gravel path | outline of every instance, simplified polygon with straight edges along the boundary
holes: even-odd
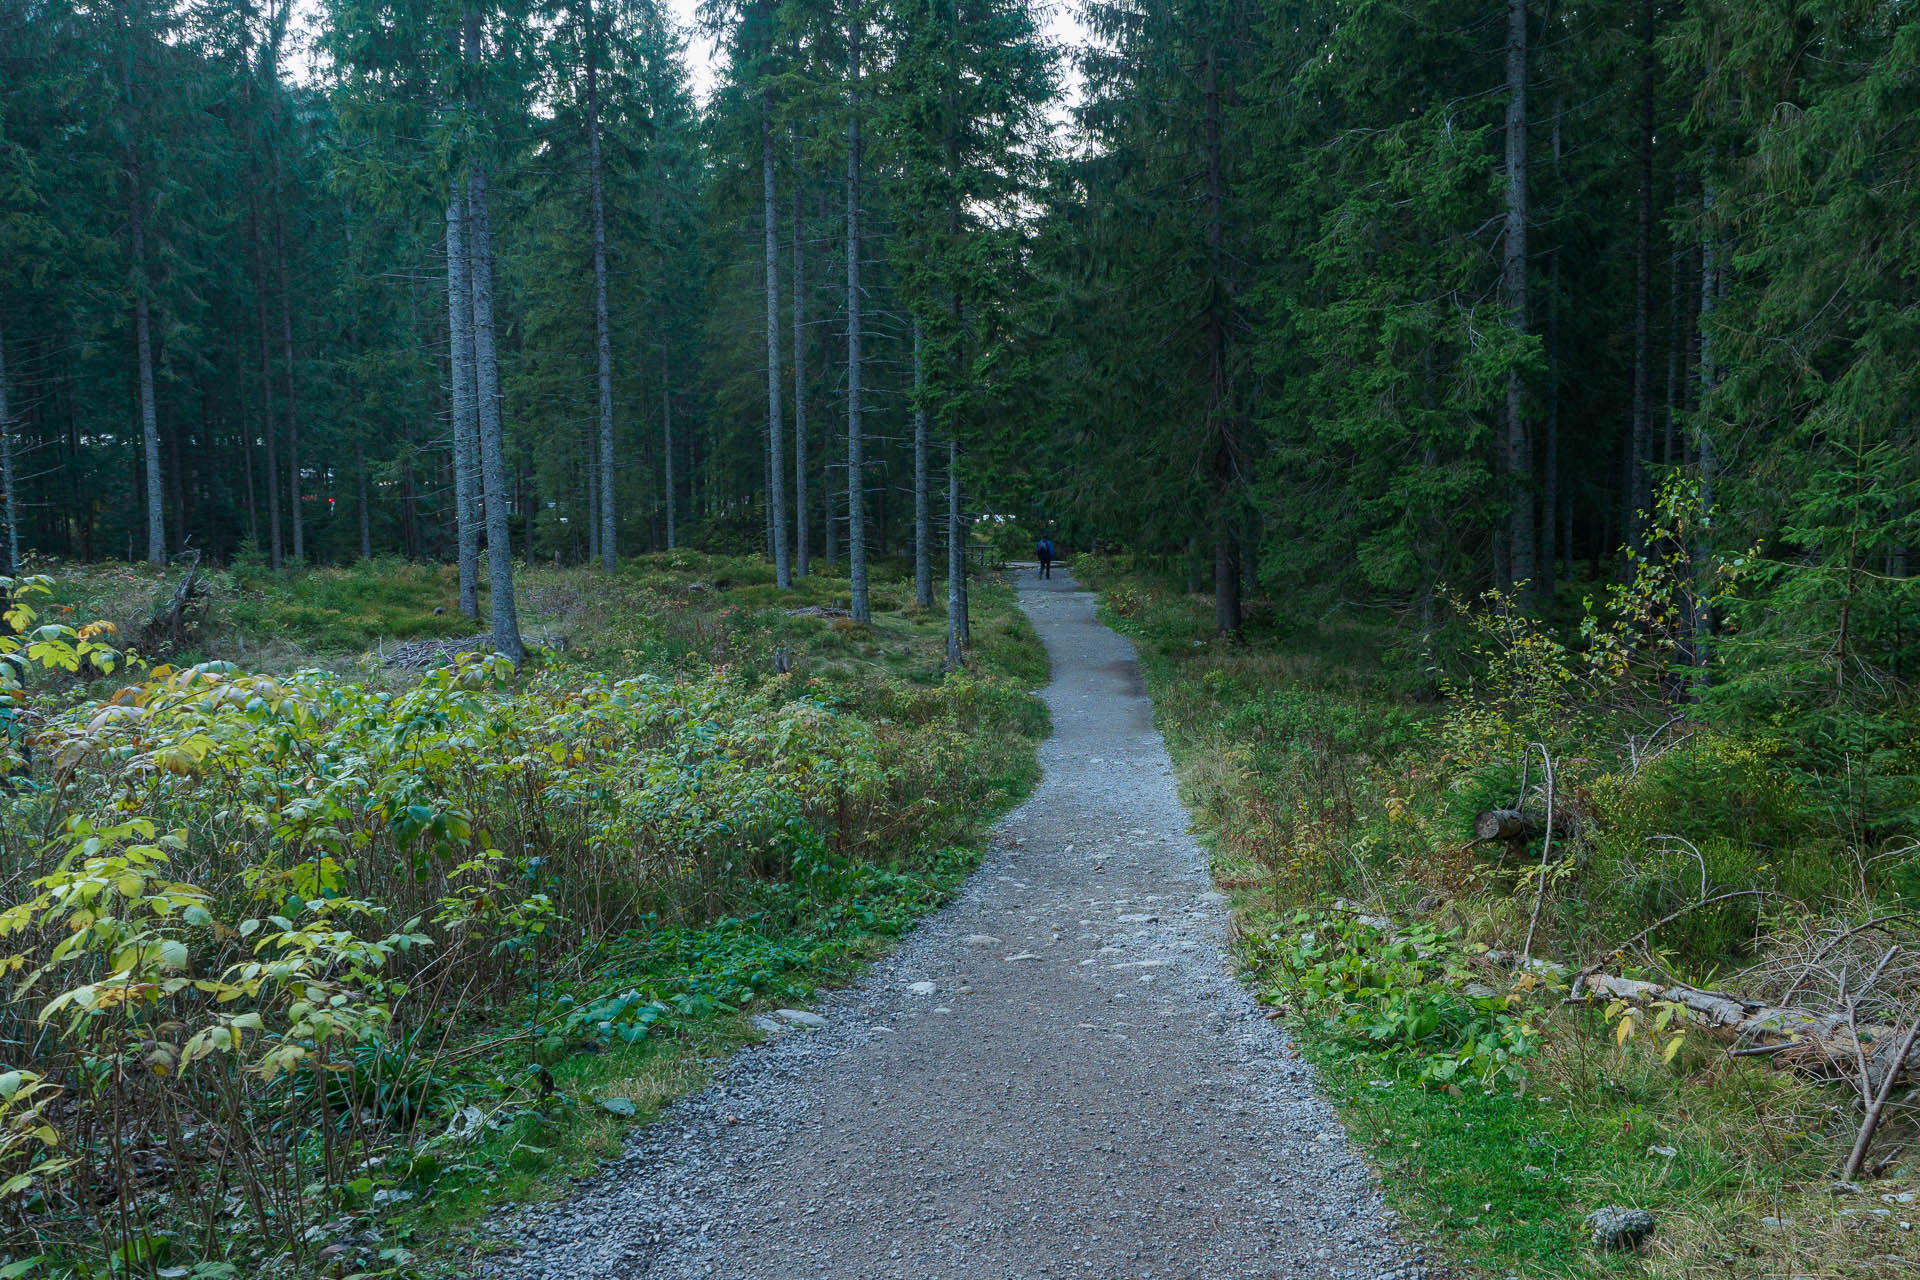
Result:
[[[626,1155],[568,1202],[522,1210],[500,1228],[527,1247],[499,1273],[511,1277],[723,1277],[729,1280],[913,1280],[1419,1277],[1416,1253],[1396,1242],[1368,1172],[1313,1086],[1309,1070],[1230,974],[1223,946],[1226,911],[1193,838],[1129,643],[1095,620],[1093,598],[1059,572],[1050,582],[1023,577],[1020,598],[1050,652],[1054,735],[1041,750],[1045,777],[1032,798],[1002,822],[987,860],[955,902],[929,920],[860,984],[822,1003],[823,1026],[785,1029],[636,1136]]]

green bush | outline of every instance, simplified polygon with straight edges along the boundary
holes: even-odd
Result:
[[[1391,938],[1349,914],[1301,911],[1252,935],[1245,947],[1264,1000],[1319,1017],[1329,1034],[1355,1046],[1405,1059],[1416,1079],[1437,1086],[1473,1080],[1485,1085],[1517,1083],[1525,1078],[1524,1062],[1537,1048],[1538,1030],[1521,992],[1497,993],[1475,978],[1455,934],[1418,926]]]

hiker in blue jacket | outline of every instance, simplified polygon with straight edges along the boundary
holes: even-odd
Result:
[[[1054,546],[1049,538],[1042,536],[1037,543],[1037,552],[1039,563],[1039,577],[1045,579],[1051,579],[1051,565],[1055,555]]]

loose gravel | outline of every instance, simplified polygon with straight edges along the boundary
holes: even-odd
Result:
[[[1020,599],[1049,651],[1054,734],[1042,749],[1043,782],[999,827],[987,859],[958,897],[856,986],[825,998],[811,1019],[784,1009],[760,1022],[770,1037],[634,1137],[626,1153],[566,1202],[520,1209],[496,1228],[523,1247],[494,1273],[519,1280],[606,1277],[850,1280],[1369,1278],[1427,1276],[1416,1250],[1397,1241],[1370,1174],[1314,1087],[1311,1071],[1230,973],[1224,946],[1227,913],[1194,840],[1129,642],[1095,620],[1093,598],[1058,571],[1050,581],[1023,578]]]

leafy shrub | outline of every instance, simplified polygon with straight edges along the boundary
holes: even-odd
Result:
[[[1357,1047],[1405,1058],[1417,1079],[1437,1086],[1472,1080],[1488,1085],[1524,1080],[1524,1060],[1534,1053],[1539,1032],[1521,989],[1498,994],[1478,980],[1468,966],[1469,955],[1453,934],[1420,927],[1391,938],[1348,914],[1301,911],[1250,939],[1246,948],[1264,1000],[1319,1015],[1328,1032]]]
[[[110,672],[117,658],[94,634],[35,622],[22,585],[0,639],[1,697],[26,730],[0,761],[9,783],[0,806],[0,927],[14,979],[0,1017],[31,1060],[0,1072],[0,1227],[98,1273],[108,1253],[219,1267],[231,1256],[301,1268],[334,1213],[410,1198],[440,1156],[481,1096],[489,1132],[559,1123],[545,1062],[587,1041],[622,1046],[690,1031],[762,998],[790,999],[940,898],[963,865],[944,849],[1032,775],[1030,740],[1045,714],[1016,681],[968,671],[941,682],[797,680],[690,661],[678,673],[619,676],[575,664],[519,673],[501,659],[469,654],[393,689],[314,669],[271,677],[223,661],[144,670],[100,700],[34,671]],[[380,570],[297,574],[285,590],[372,609],[382,601]],[[723,650],[752,626],[719,606],[707,642]],[[417,602],[438,571],[396,569],[398,599]],[[532,1142],[512,1158],[538,1166]]]

